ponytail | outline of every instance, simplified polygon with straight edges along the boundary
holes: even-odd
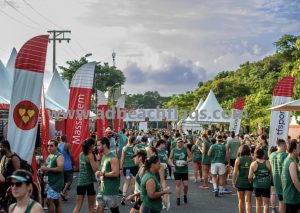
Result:
[[[145,161],[145,163],[144,167],[146,171],[149,171],[152,165],[153,164],[158,162],[159,161],[159,157],[155,155],[153,156],[152,156]]]

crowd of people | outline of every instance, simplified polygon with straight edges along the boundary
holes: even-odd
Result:
[[[227,132],[207,129],[200,131],[161,130],[155,129],[146,132],[126,130],[116,133],[110,127],[105,130],[105,137],[97,139],[94,134],[82,142],[82,151],[79,157],[79,166],[76,181],[76,201],[73,212],[77,213],[81,211],[86,194],[87,196],[89,213],[96,211],[102,213],[107,208],[113,213],[118,213],[123,205],[132,205],[131,213],[141,212],[146,213],[159,212],[163,209],[169,209],[170,205],[169,195],[171,191],[167,180],[175,180],[175,187],[176,205],[188,204],[189,179],[193,179],[195,183],[199,185],[199,193],[203,190],[212,190],[215,197],[222,197],[233,192],[228,188],[233,188],[238,194],[238,212],[243,213],[251,213],[253,203],[252,198],[253,191],[255,196],[256,213],[267,213],[271,205],[272,212],[287,213],[297,213],[300,209],[300,201],[299,162],[300,146],[298,140],[289,138],[287,141],[280,139],[276,142],[278,146],[269,146],[266,135],[257,136],[253,135],[237,135],[233,132]],[[67,143],[66,137],[62,136],[48,141],[48,148],[49,154],[45,162],[40,164],[37,181],[33,181],[32,174],[22,169],[20,157],[11,151],[9,141],[5,140],[0,141],[1,160],[0,165],[1,212],[43,212],[42,206],[47,206],[49,213],[62,212],[62,202],[69,200],[68,192],[73,182],[74,157],[71,151],[71,144]],[[189,165],[193,170],[193,178],[189,173]],[[275,204],[278,199],[279,207],[277,210]]]

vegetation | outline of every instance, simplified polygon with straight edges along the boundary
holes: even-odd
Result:
[[[212,88],[218,100],[224,109],[231,109],[236,99],[240,97],[246,97],[245,109],[248,111],[248,120],[243,119],[242,124],[244,126],[250,126],[251,132],[255,132],[259,124],[264,128],[268,128],[270,119],[270,112],[267,108],[271,107],[273,89],[279,80],[286,76],[291,75],[295,77],[294,95],[293,99],[300,99],[300,78],[299,74],[300,68],[300,36],[285,35],[274,43],[276,47],[276,53],[261,60],[256,62],[246,62],[240,66],[236,71],[223,71],[217,74],[214,79],[206,82],[199,82],[199,86],[195,91],[184,94],[173,96],[170,101],[164,103],[163,107],[178,106],[178,109],[193,109],[201,98],[204,100]]]

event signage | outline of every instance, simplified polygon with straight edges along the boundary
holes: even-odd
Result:
[[[244,108],[245,98],[241,97],[243,98],[239,98],[235,103],[232,110],[232,114],[229,129],[230,132],[233,131],[236,133],[234,134],[238,134],[240,129],[241,124],[241,120]],[[236,116],[236,115],[240,115],[241,116]]]

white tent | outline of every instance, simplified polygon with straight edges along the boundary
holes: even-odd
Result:
[[[69,102],[69,91],[64,83],[57,70],[55,69],[47,90],[45,93],[45,100],[46,98],[45,104],[46,108],[58,111],[60,110],[67,111]]]
[[[269,109],[269,110],[276,111],[300,111],[300,99],[299,99],[297,100],[296,100],[280,105],[275,106]]]
[[[212,90],[211,89],[204,103],[201,106],[195,113],[198,113],[191,120],[187,121],[185,121],[187,127],[189,124],[189,126],[205,124],[227,123],[230,123],[230,119],[229,116],[226,116],[224,111],[217,100]]]

